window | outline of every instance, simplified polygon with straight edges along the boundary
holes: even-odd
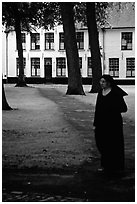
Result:
[[[38,33],[31,33],[31,50],[39,50],[40,48],[40,34]]]
[[[23,50],[26,50],[26,37],[25,33],[20,34],[22,35],[22,44]]]
[[[60,58],[56,58],[57,74],[57,76],[66,76],[66,59],[62,57]]]
[[[31,58],[31,76],[40,76],[40,58]]]
[[[26,50],[26,37],[25,33],[21,33],[22,42],[22,46],[23,50]]]
[[[126,58],[126,77],[135,77],[135,58]]]
[[[121,46],[121,50],[132,50],[132,32],[122,32]]]
[[[118,77],[119,75],[119,58],[109,58],[109,72],[111,76]]]
[[[76,33],[77,45],[78,49],[84,49],[84,32],[78,32]]]
[[[87,73],[88,77],[92,77],[92,66],[91,57],[88,57],[88,69]]]
[[[76,33],[77,45],[78,49],[84,49],[84,32],[78,32]],[[59,33],[59,50],[64,50],[65,48],[64,37],[64,33]]]
[[[53,50],[54,48],[54,33],[45,33],[45,50]]]
[[[64,33],[59,33],[59,50],[64,50],[65,48],[64,37]]]
[[[19,76],[19,58],[16,58],[16,62],[17,72],[17,76]],[[26,69],[26,58],[23,58],[23,62],[24,70],[24,77],[26,75],[25,71],[26,71],[25,67]]]
[[[79,66],[81,74],[82,76],[82,57],[79,57]]]

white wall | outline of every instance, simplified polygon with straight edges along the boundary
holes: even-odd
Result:
[[[106,29],[104,33],[100,29],[99,38],[100,46],[103,48],[103,39],[104,41],[104,63],[103,61],[103,57],[101,59],[102,61],[103,73],[109,73],[109,58],[113,58],[117,57],[119,58],[120,66],[120,73],[119,78],[126,78],[126,57],[135,57],[135,37],[133,32],[133,50],[129,51],[121,51],[121,32],[124,31],[124,32],[129,31],[135,31],[132,29]],[[37,30],[41,34],[40,37],[40,50],[34,51],[36,50],[30,50],[30,34],[26,34],[26,49],[23,54],[23,55],[26,59],[26,75],[27,77],[31,77],[31,58],[34,57],[39,57],[40,59],[40,77],[44,77],[44,58],[52,58],[52,76],[56,78],[56,58],[59,57],[65,57],[66,59],[66,52],[62,50],[59,50],[59,32],[63,32],[63,30],[62,26],[58,26],[53,30],[48,32],[54,32],[54,39],[55,45],[54,50],[45,50],[45,31],[41,29]],[[13,32],[8,34],[8,77],[15,77],[17,76],[16,69],[16,58],[18,57],[18,53],[16,49],[16,37],[15,32]],[[84,29],[80,31],[84,31],[84,50],[79,50],[79,57],[82,57],[82,75],[83,77],[87,77],[87,63],[88,57],[90,57],[91,56],[89,48],[88,31]],[[7,71],[6,70],[6,35],[7,34],[3,33],[2,38],[3,38],[2,43],[2,69],[3,75],[6,75]],[[103,50],[102,48],[101,51],[100,49],[102,56],[103,54]],[[66,70],[66,76],[68,76],[67,69]]]
[[[3,31],[2,33],[2,72],[3,78],[6,78],[7,73],[6,72],[6,35]]]
[[[10,34],[9,32],[8,39],[8,77],[15,77],[16,75],[16,59],[17,55],[16,44],[16,37],[15,32],[11,32]]]
[[[106,29],[104,33],[104,44],[105,60],[104,62],[105,66],[105,70],[104,68],[105,73],[109,73],[109,58],[119,58],[119,78],[126,78],[126,58],[129,57],[135,57],[135,39],[133,29],[127,28],[129,29]],[[121,50],[121,32],[129,32],[129,31],[133,32],[133,49],[131,50]]]

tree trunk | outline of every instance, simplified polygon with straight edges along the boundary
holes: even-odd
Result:
[[[21,34],[21,22],[19,13],[17,4],[20,4],[18,3],[14,3],[14,8],[15,20],[15,24],[16,40],[18,53],[19,61],[19,72],[18,81],[16,85],[17,86],[22,87],[27,86],[25,81],[24,72],[23,57],[22,39]]]
[[[79,65],[79,57],[78,53],[76,37],[74,21],[73,6],[74,5],[70,2],[66,2],[64,3],[60,3],[62,19],[63,20],[64,38],[65,42],[66,54],[67,58],[68,74],[68,89],[66,94],[83,95],[85,95],[82,84],[82,80]]]
[[[6,98],[5,93],[3,81],[2,79],[2,110],[12,110],[12,109],[9,105]]]
[[[101,62],[101,58],[99,44],[98,33],[96,21],[95,10],[95,2],[86,3],[86,10],[87,22],[89,38],[89,42],[91,54],[92,70],[92,87],[90,91],[90,93],[95,93],[99,91],[100,87],[99,81],[101,77],[102,73]]]

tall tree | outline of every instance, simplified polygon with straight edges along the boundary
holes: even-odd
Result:
[[[52,27],[56,24],[53,23],[61,23],[59,9],[59,5],[63,5],[64,3],[64,10],[63,8],[64,16],[67,15],[67,11],[69,13],[67,6],[72,4],[71,2],[67,3],[68,2],[62,3],[57,3],[53,2],[53,3],[46,2],[42,3],[34,2],[29,3],[25,2],[17,2],[15,3],[19,6],[18,13],[20,17],[21,27],[22,30],[25,26],[29,32],[30,24],[30,23],[37,26],[43,26],[48,29],[49,25]],[[79,92],[83,94],[83,88],[79,88],[77,87],[81,87],[81,79],[80,70],[74,67],[76,66],[74,65],[78,64],[78,59],[74,61],[76,64],[74,64],[73,68],[74,70],[71,69],[70,66],[73,62],[71,57],[72,51],[76,50],[76,52],[79,52],[75,49],[71,48],[71,52],[68,51],[72,41],[65,37],[67,53],[66,51],[67,56],[68,68],[69,68],[68,73],[69,73],[68,80],[68,89],[67,93],[76,92],[80,93]],[[8,25],[12,25],[15,26],[15,15],[13,18],[13,11],[15,11],[16,10],[11,7],[15,4],[8,2],[4,2],[3,5],[7,4],[6,5],[6,9],[2,9],[5,11],[3,17],[8,17],[4,19],[8,22]],[[74,3],[74,5],[77,5],[78,11],[76,8],[75,12],[76,16],[75,19],[83,19],[84,13],[84,4],[80,3]],[[74,27],[74,14],[72,11],[72,17],[71,19],[69,14],[66,19],[68,18],[68,25],[70,26],[72,22],[72,26]],[[67,35],[68,30],[71,30],[70,27],[65,26],[64,26],[67,22],[67,20],[64,20],[63,24],[64,30],[64,34],[65,32],[65,27],[66,27],[67,32],[66,32],[65,36]],[[20,51],[21,64],[20,66],[21,68],[23,63],[22,60],[22,56]],[[75,91],[70,90],[72,89],[72,84],[73,84]],[[74,56],[78,58],[78,54],[76,54],[72,56]],[[66,4],[66,13],[64,12],[65,6]],[[20,71],[21,76],[24,70]],[[74,35],[70,38],[74,40]],[[69,32],[69,33],[71,37],[72,32]],[[69,8],[70,11],[73,8]],[[21,45],[17,47],[21,48]],[[69,41],[71,43],[66,43]],[[81,9],[80,5],[82,5]],[[78,81],[77,83],[74,81]],[[77,89],[80,91],[76,91]]]
[[[6,98],[4,87],[3,80],[2,81],[2,110],[12,110],[12,109],[9,105]]]
[[[23,54],[22,43],[21,32],[24,31],[31,32],[32,30],[33,29],[44,26],[46,28],[53,27],[55,22],[59,21],[58,16],[58,8],[57,10],[58,5],[57,3],[41,2],[3,2],[2,5],[2,19],[3,23],[6,27],[7,28],[11,27],[11,26],[15,28],[18,53],[19,59],[19,72],[18,81],[16,86],[26,86],[25,77],[24,78],[23,58]]]
[[[19,59],[19,72],[18,81],[16,85],[17,86],[26,86],[26,84],[24,74],[23,58],[23,50],[22,43],[21,28],[21,18],[19,10],[21,6],[21,4],[19,3],[13,3],[13,8],[14,14],[15,24],[16,40],[18,53]]]
[[[73,3],[71,2],[67,2],[63,3],[60,3],[61,11],[62,18],[63,22],[64,35],[66,52],[67,59],[68,73],[68,89],[66,94],[72,94],[85,95],[82,85],[82,80],[79,65],[79,58],[77,46],[76,35],[74,21]]]
[[[26,86],[25,78],[24,75],[23,58],[22,38],[21,35],[22,17],[21,12],[20,12],[22,8],[22,3],[20,2],[3,2],[2,4],[2,8],[3,24],[5,25],[6,29],[9,29],[10,26],[13,26],[15,28],[16,36],[16,40],[18,53],[19,59],[19,72],[18,81],[16,85],[17,86]]]
[[[86,10],[87,22],[89,37],[89,42],[91,54],[92,68],[92,76],[93,74],[92,81],[92,87],[90,92],[93,93],[94,93],[98,92],[100,88],[99,84],[99,80],[100,80],[102,74],[101,61],[100,49],[99,44],[98,33],[96,20],[95,3],[96,2],[90,2],[86,3]]]

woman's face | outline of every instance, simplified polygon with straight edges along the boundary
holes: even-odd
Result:
[[[102,89],[105,89],[110,87],[110,83],[108,82],[103,78],[101,78],[100,81],[100,85]]]

